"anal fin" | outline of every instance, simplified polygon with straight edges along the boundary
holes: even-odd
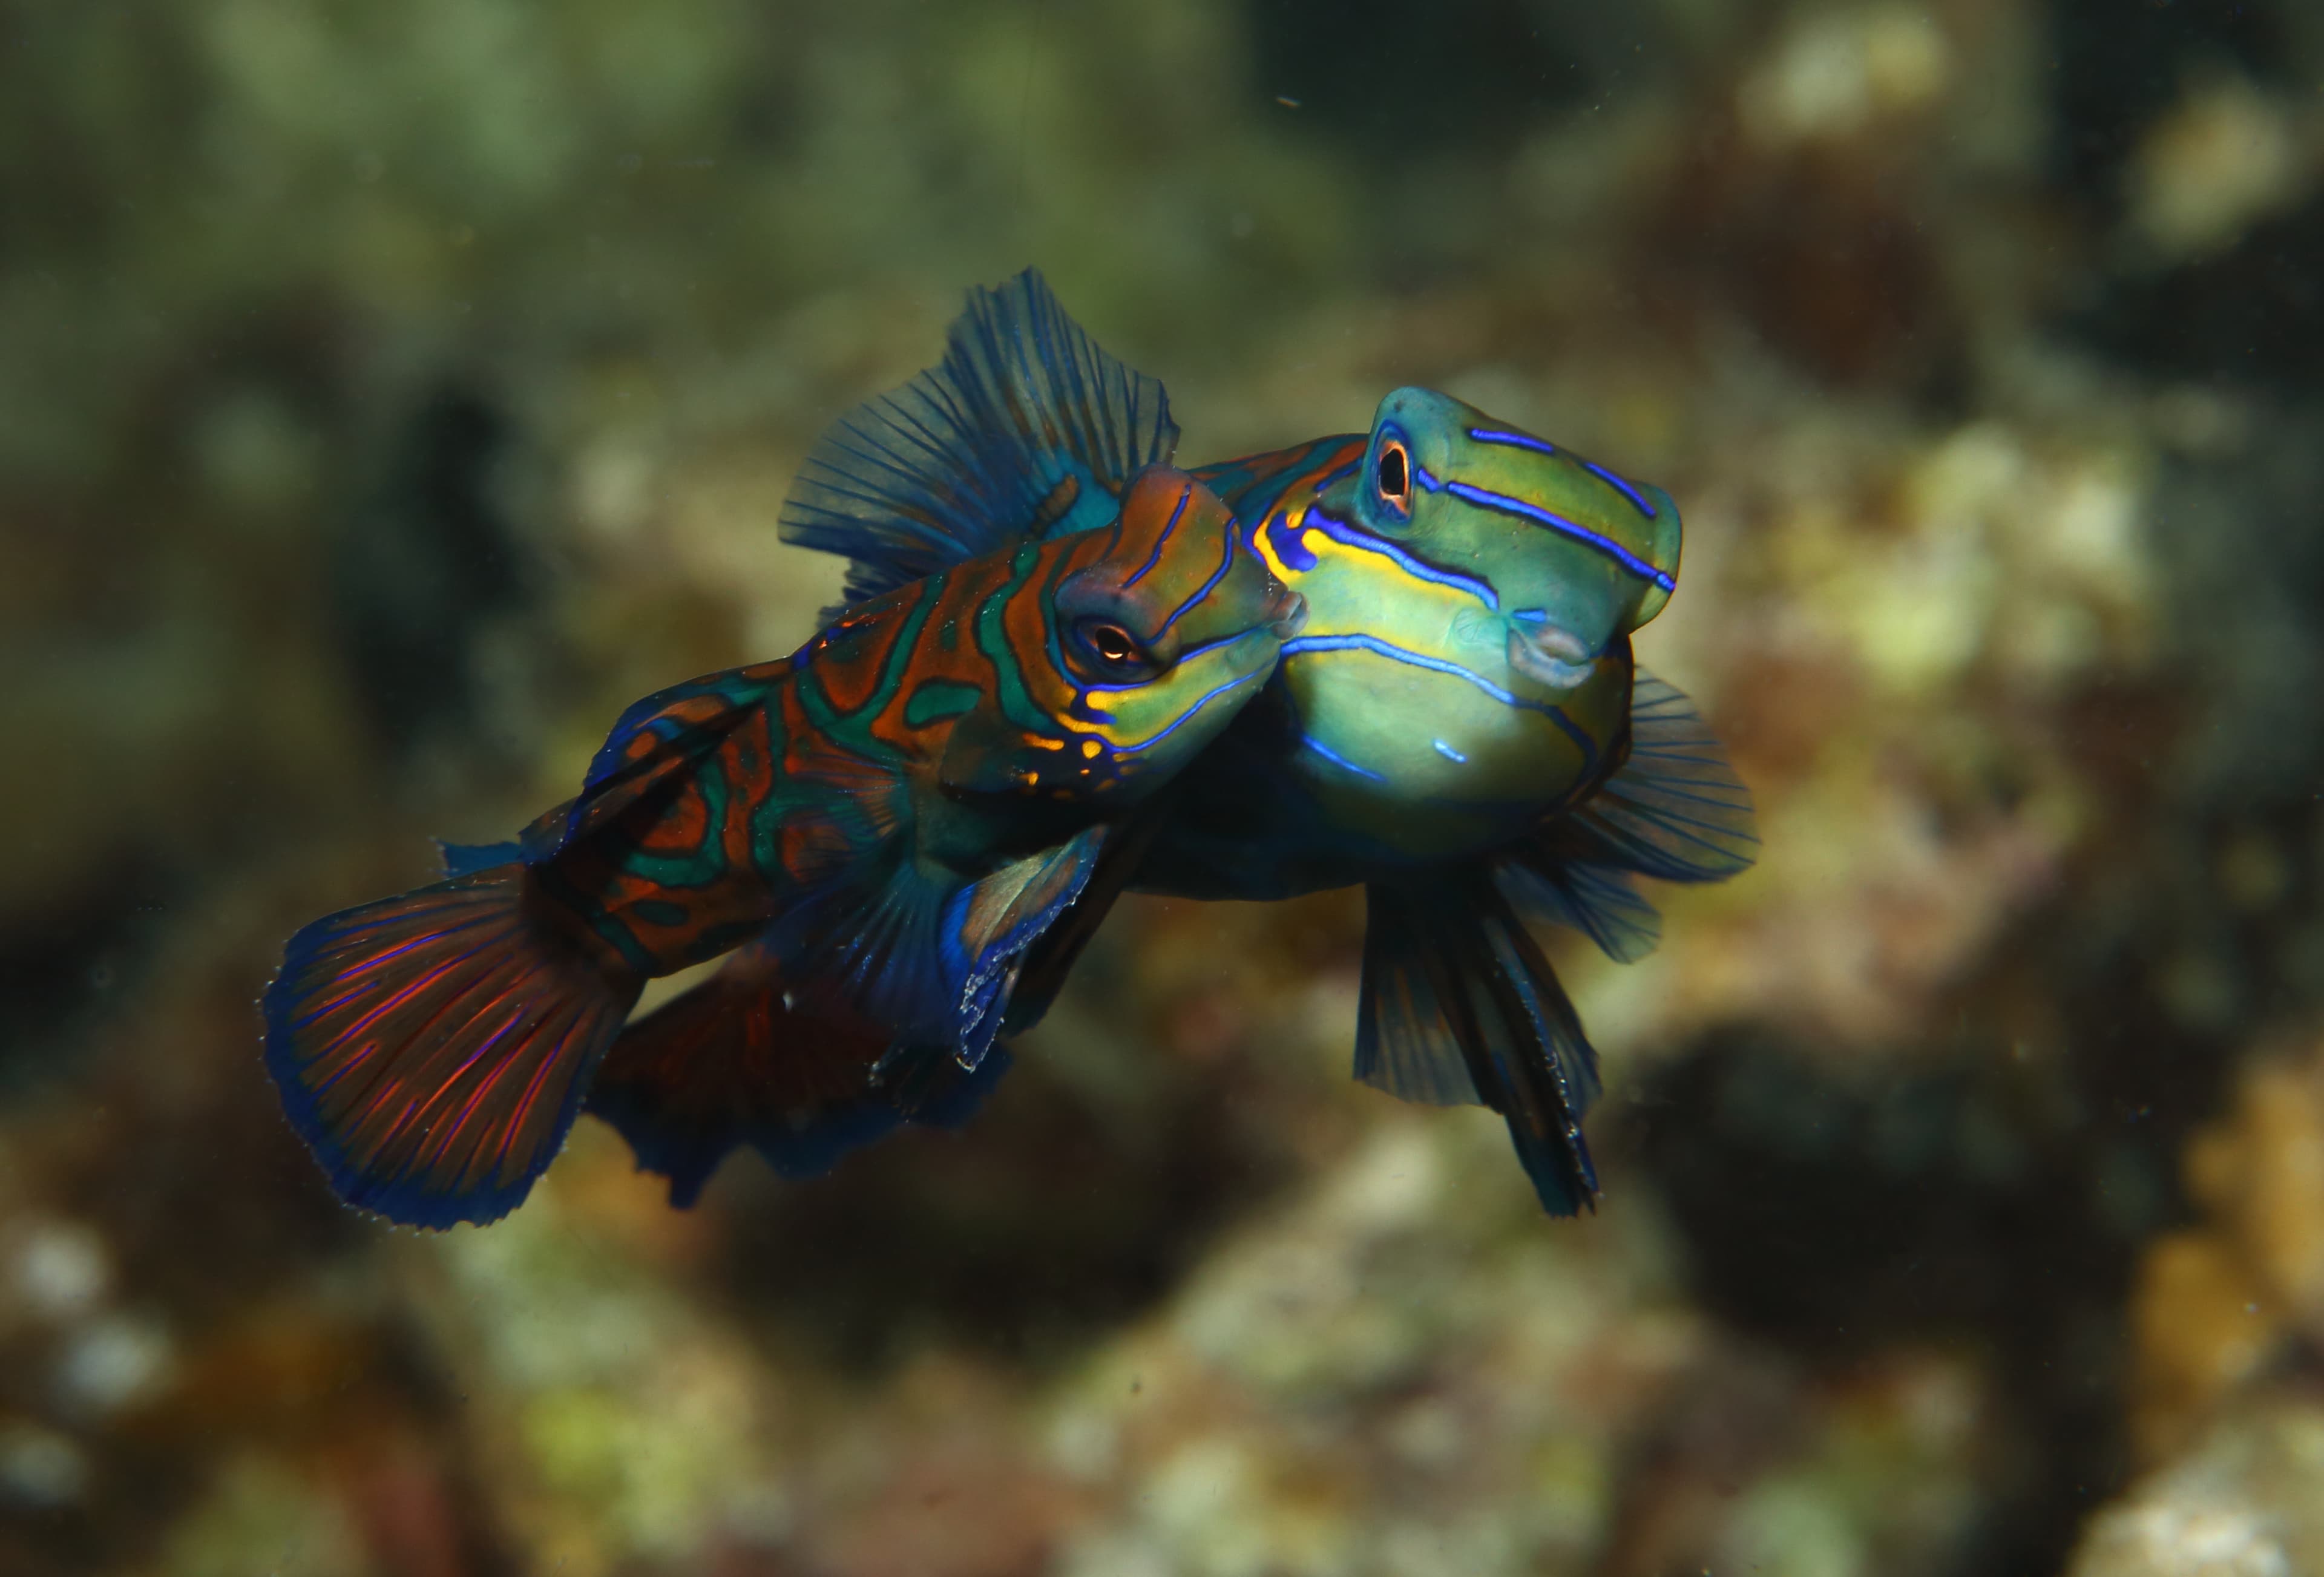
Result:
[[[733,953],[715,973],[624,1029],[599,1071],[584,1110],[609,1123],[630,1143],[640,1169],[668,1177],[672,1206],[690,1208],[728,1154],[745,1145],[757,1149],[780,1177],[800,1179],[824,1176],[847,1155],[907,1123],[954,1127],[972,1116],[1010,1065],[1007,1051],[995,1047],[973,1072],[961,1067],[950,1047],[890,1047],[886,1035],[851,1019],[827,989],[791,993],[773,948],[758,942]]]
[[[781,968],[771,948],[756,942],[732,954],[715,973],[623,1029],[599,1071],[584,1110],[607,1121],[630,1142],[641,1169],[669,1177],[672,1206],[690,1207],[730,1150],[747,1144],[758,1149],[779,1175],[795,1179],[824,1175],[845,1154],[881,1137],[900,1120],[893,1104],[872,1088],[872,1073],[888,1050],[887,1037],[834,1017],[809,1017],[787,998]]]

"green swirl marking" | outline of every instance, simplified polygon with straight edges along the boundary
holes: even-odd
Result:
[[[982,691],[972,684],[954,680],[932,679],[921,682],[912,692],[906,702],[904,719],[907,727],[920,728],[963,715],[973,709],[982,698]]]
[[[1010,579],[980,604],[975,618],[975,641],[994,669],[994,696],[1005,719],[1028,732],[1039,733],[1053,729],[1056,722],[1034,701],[1024,681],[1019,658],[1009,643],[1003,621],[1009,606],[1028,581],[1039,559],[1039,548],[1029,544],[1011,556]]]

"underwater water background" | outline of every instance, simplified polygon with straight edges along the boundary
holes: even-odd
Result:
[[[2324,10],[2301,0],[1946,0],[1903,3],[1208,0],[581,4],[190,0],[0,10],[0,1573],[807,1577],[1492,1573],[2287,1577],[2324,1571]],[[1760,805],[1762,862],[1725,887],[1662,891],[1663,947],[1625,968],[1561,936],[1553,953],[1607,1062],[1595,1216],[1545,1219],[1491,1113],[1406,1107],[1348,1079],[1363,908],[1353,892],[1268,906],[1126,901],[973,1125],[892,1137],[806,1185],[738,1157],[686,1213],[590,1120],[523,1209],[495,1227],[414,1235],[341,1208],[278,1113],[251,1005],[298,924],[432,874],[432,835],[491,840],[568,793],[615,713],[664,683],[796,647],[841,567],[774,538],[797,465],[832,418],[935,361],[963,291],[1032,263],[1106,347],[1168,383],[1188,462],[1365,427],[1388,388],[1426,383],[1668,488],[1689,528],[1680,586],[1639,652],[1701,701]]]

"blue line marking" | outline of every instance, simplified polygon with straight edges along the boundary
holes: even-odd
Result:
[[[1429,657],[1394,645],[1370,634],[1299,636],[1283,644],[1282,654],[1286,657],[1305,652],[1364,650],[1398,662],[1464,679],[1504,705],[1550,714],[1555,710],[1547,704],[1524,699],[1473,670],[1445,659]]]
[[[1191,485],[1185,490],[1157,542],[1150,557],[1139,569],[1123,583],[1123,590],[1133,586],[1156,567],[1191,497]]]
[[[1530,623],[1545,623],[1548,616],[1545,609],[1522,609],[1514,611],[1509,616],[1516,620]]]
[[[1262,677],[1260,673],[1253,672],[1223,682],[1196,699],[1188,708],[1161,732],[1137,744],[1110,746],[1110,754],[1127,755],[1140,752],[1164,741],[1192,719],[1208,702],[1226,691]]]
[[[1656,511],[1632,484],[1608,469],[1595,463],[1584,460],[1580,462],[1583,467],[1620,492],[1648,519],[1656,519]]]
[[[1245,631],[1239,633],[1226,636],[1182,650],[1172,666],[1182,666],[1208,652],[1232,645],[1247,637],[1254,632]]]
[[[1317,561],[1316,555],[1304,544],[1305,526],[1293,526],[1286,513],[1277,513],[1264,528],[1276,556],[1289,571],[1303,573],[1314,569]]]
[[[1481,442],[1525,448],[1546,455],[1555,456],[1561,453],[1554,444],[1522,432],[1471,428],[1466,430],[1471,438]]]
[[[1425,490],[1433,493],[1442,490],[1443,483],[1417,462],[1416,458],[1412,458],[1408,456],[1408,462],[1415,482]]]
[[[1526,502],[1455,481],[1447,483],[1448,490],[1464,500],[1498,512],[1528,519],[1573,539],[1611,557],[1630,571],[1665,591],[1674,590],[1674,578],[1637,556],[1620,544],[1565,518]]]
[[[1359,776],[1377,781],[1387,781],[1385,774],[1363,767],[1344,758],[1313,736],[1303,733],[1301,739],[1304,745],[1334,765]]]
[[[1564,714],[1561,707],[1552,706],[1545,709],[1552,720],[1583,753],[1584,766],[1578,781],[1586,783],[1594,778],[1598,769],[1599,752],[1591,738]]]
[[[1220,566],[1195,593],[1176,609],[1157,632],[1156,640],[1159,640],[1190,610],[1205,600],[1225,576],[1232,566],[1235,555],[1240,549],[1241,526],[1240,521],[1231,521],[1225,534],[1225,549]]]
[[[1319,494],[1337,481],[1353,475],[1362,465],[1363,456],[1360,453],[1356,456],[1323,474],[1317,478],[1312,491]]]
[[[1380,538],[1331,515],[1321,509],[1312,507],[1306,512],[1305,520],[1317,523],[1329,538],[1351,548],[1386,556],[1413,577],[1465,592],[1480,599],[1489,609],[1499,611],[1498,595],[1489,583],[1426,563]]]
[[[1436,752],[1445,758],[1457,763],[1465,764],[1468,760],[1467,756],[1442,739],[1432,740],[1433,745]]]

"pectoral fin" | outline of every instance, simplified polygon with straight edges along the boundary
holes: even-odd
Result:
[[[951,926],[967,965],[959,999],[960,1017],[954,1052],[962,1066],[973,1071],[981,1063],[1003,1025],[1017,977],[1027,953],[1080,898],[1097,866],[1111,829],[1101,824],[1085,829],[1064,845],[1008,865],[964,891]]]
[[[1575,858],[1674,882],[1702,883],[1728,880],[1753,865],[1759,851],[1751,796],[1727,761],[1723,750],[1685,694],[1641,669],[1634,680],[1629,753],[1625,763],[1590,800],[1545,828],[1539,850],[1549,858]]]
[[[906,856],[890,862],[872,888],[828,889],[784,915],[769,934],[793,978],[828,983],[853,1015],[890,1030],[898,1044],[944,1047],[967,1070],[976,1069],[1001,1029],[1019,967],[1027,951],[1075,902],[1097,863],[1111,828],[1095,825],[1062,844],[1010,862],[973,882],[958,883]]]

